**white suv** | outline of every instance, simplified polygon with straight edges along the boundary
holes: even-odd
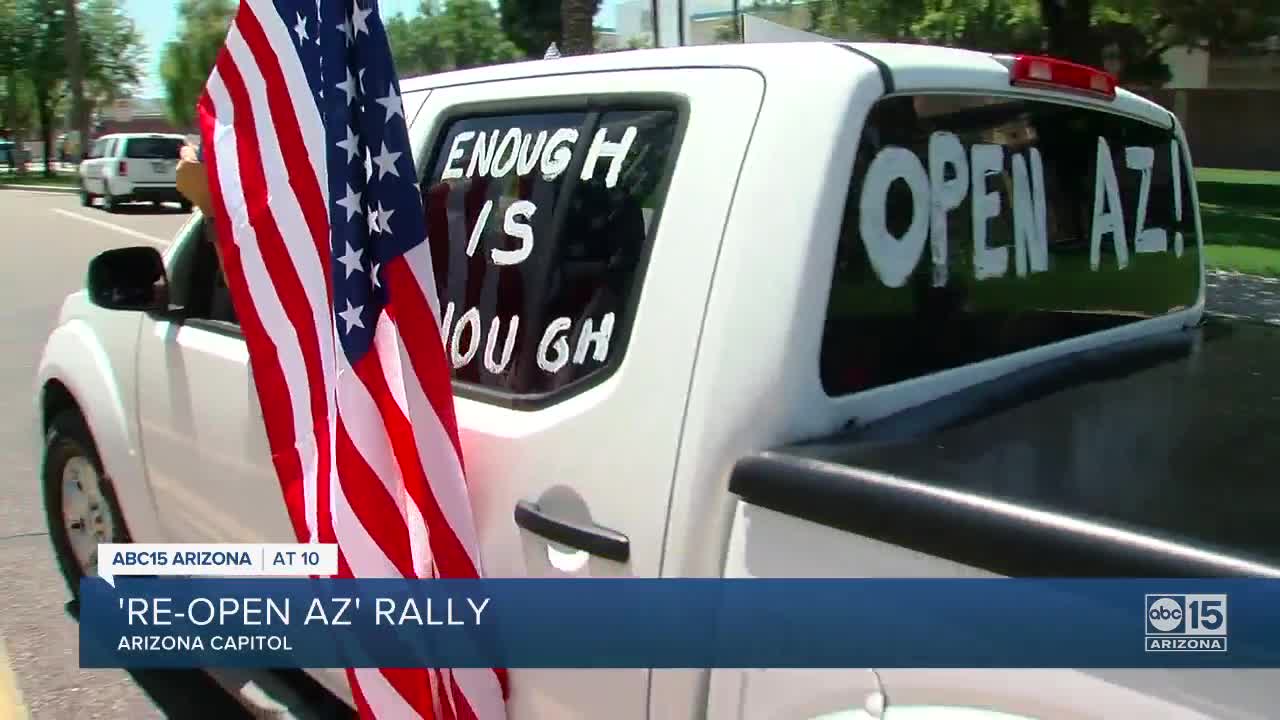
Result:
[[[190,203],[177,192],[175,171],[180,149],[186,141],[185,136],[173,134],[130,133],[105,135],[95,141],[80,166],[81,189],[80,193],[82,205],[91,206],[95,197],[102,197],[104,209],[113,213],[121,202],[148,201],[158,204],[165,202],[179,203],[186,212],[191,209]]]

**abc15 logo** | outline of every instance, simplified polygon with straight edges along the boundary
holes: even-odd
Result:
[[[1147,635],[1184,636],[1225,636],[1227,632],[1227,594],[1147,594],[1145,598]]]

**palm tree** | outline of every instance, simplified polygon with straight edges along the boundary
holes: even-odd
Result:
[[[558,48],[561,54],[566,56],[571,55],[590,54],[594,48],[594,30],[593,23],[599,4],[599,0],[561,0],[561,19],[562,41]]]

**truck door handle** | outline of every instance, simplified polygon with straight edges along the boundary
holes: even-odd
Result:
[[[552,517],[540,509],[536,503],[520,500],[514,510],[514,522],[521,528],[544,538],[611,560],[623,563],[629,561],[629,539],[619,532],[592,524],[582,524]]]

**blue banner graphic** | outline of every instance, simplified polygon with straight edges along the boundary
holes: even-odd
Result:
[[[775,579],[528,579],[460,581],[118,578],[116,588],[97,578],[81,581],[80,665],[87,668],[302,667],[721,668],[867,667],[872,668],[1007,668],[1280,667],[1280,581],[1269,580]]]

